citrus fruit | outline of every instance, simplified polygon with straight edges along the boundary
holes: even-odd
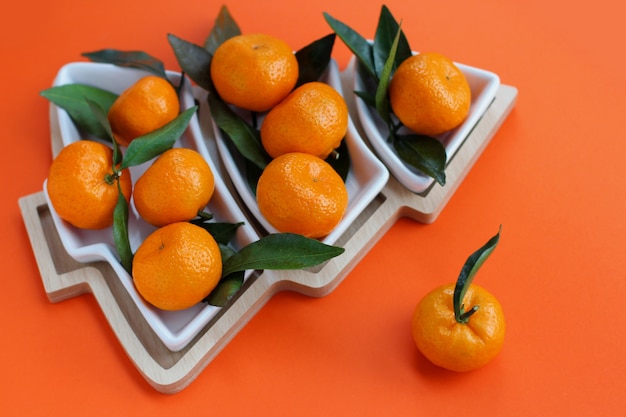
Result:
[[[179,310],[188,308],[202,301],[215,287],[221,278],[222,262],[219,246],[209,232],[199,226],[186,222],[177,222],[157,229],[147,237],[138,248],[134,256],[132,268],[132,278],[138,292],[148,302],[158,308],[165,310]]]
[[[273,159],[262,172],[257,185],[257,200],[260,212],[271,225],[281,232],[297,233],[311,238],[320,238],[325,236],[333,230],[340,221],[347,207],[348,201],[348,192],[342,179],[328,163],[316,156],[304,153],[288,153]]]
[[[419,351],[434,364],[452,371],[463,372],[474,370],[485,365],[499,354],[503,346],[506,326],[502,307],[496,298],[485,289],[472,283],[474,275],[495,248],[499,240],[499,232],[468,258],[461,271],[456,283],[443,285],[431,291],[419,301],[413,314],[411,324],[413,337]]]
[[[215,51],[210,63],[210,75],[217,92],[224,101],[244,109],[259,112],[267,111],[283,99],[294,87],[298,79],[298,62],[292,50],[287,43],[282,40],[266,34],[243,34],[230,38],[222,43]]]
[[[131,176],[128,169],[123,170],[116,174],[113,168],[113,153],[111,148],[102,143],[89,140],[80,140],[65,146],[53,160],[49,170],[46,188],[48,196],[52,205],[59,217],[76,227],[84,229],[102,229],[112,225],[113,221],[113,212],[119,198],[118,182],[126,201],[130,199],[132,188]]]
[[[176,91],[167,79],[156,76],[145,76],[123,91],[113,103],[108,112],[108,118],[115,140],[122,146],[128,146],[133,139],[149,133],[162,127],[176,118],[180,110],[180,104]]]
[[[505,332],[505,325],[502,307],[494,296],[482,287],[472,284],[465,293],[464,305],[479,305],[480,307],[469,319],[466,323],[460,323],[456,320],[453,305],[454,284],[448,284],[435,289],[425,296],[419,303],[414,313],[412,321],[413,337],[418,348],[430,361],[439,366],[453,371],[462,372],[473,370],[483,366],[493,359],[500,352],[503,345]]]
[[[145,221],[155,226],[163,226],[175,222],[192,220],[207,205],[213,194],[215,185],[214,176],[210,167],[204,159],[197,151],[187,148],[173,148],[166,151],[155,160],[137,180],[134,190],[134,203],[138,213]]]
[[[400,64],[391,79],[389,86],[389,98],[393,112],[404,125],[418,134],[433,136],[439,135],[460,125],[467,117],[471,101],[471,91],[466,78],[456,65],[447,57],[438,53],[422,53],[409,57]]]
[[[268,112],[260,129],[261,140],[264,148],[272,158],[291,152],[302,152],[309,153],[324,159],[335,149],[339,146],[347,131],[348,123],[348,109],[345,100],[334,88],[327,84],[320,82],[311,82],[301,85]]]

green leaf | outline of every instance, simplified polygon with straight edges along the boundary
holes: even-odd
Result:
[[[209,94],[208,99],[211,114],[216,124],[226,135],[232,142],[243,157],[249,160],[262,170],[268,164],[269,158],[266,153],[261,144],[259,132],[248,124],[239,116],[225,103],[214,94]]]
[[[213,91],[213,86],[210,74],[211,54],[203,48],[199,46],[184,40],[171,34],[168,34],[168,40],[173,50],[178,63],[184,73],[192,80],[202,88],[208,91]]]
[[[93,62],[108,63],[123,67],[141,69],[158,76],[167,79],[166,73],[162,61],[142,51],[125,51],[114,49],[103,49],[98,51],[82,53],[82,55]]]
[[[209,35],[204,42],[204,49],[208,51],[212,56],[219,45],[220,45],[226,40],[232,37],[240,35],[242,32],[225,5],[223,5],[216,19],[213,27]]]
[[[375,98],[376,108],[379,114],[385,122],[389,125],[391,121],[390,110],[390,104],[388,94],[388,89],[395,60],[399,37],[402,29],[398,28],[387,59],[381,71],[379,80],[376,91]]]
[[[108,119],[107,112],[96,102],[88,98],[85,98],[85,101],[92,113],[96,120],[104,131],[106,133],[102,139],[113,141],[114,137]],[[114,162],[118,162],[116,157]]]
[[[218,284],[208,296],[203,301],[211,305],[221,307],[225,306],[230,299],[239,291],[243,283],[245,275],[245,271],[238,271],[225,276],[223,275]],[[236,252],[225,244],[219,244],[223,264],[226,260],[233,256]]]
[[[197,106],[193,106],[177,116],[177,118],[160,128],[152,132],[132,140],[127,148],[126,153],[122,162],[121,169],[142,164],[161,154],[172,147],[185,131],[191,118],[197,109]]]
[[[326,158],[326,162],[330,164],[333,168],[340,176],[345,183],[351,166],[351,159],[349,153],[347,144],[345,138],[344,138],[338,148]]]
[[[324,244],[318,240],[307,238],[301,235],[288,233],[269,234],[246,246],[226,260],[223,266],[223,275],[226,276],[234,272],[249,270],[273,270],[298,269],[315,266],[343,253],[343,248]]]
[[[372,94],[366,91],[354,91],[354,94],[361,99],[369,106],[375,108],[376,108],[376,98],[375,94]]]
[[[113,236],[115,245],[122,265],[129,274],[132,274],[132,267],[133,255],[130,244],[128,230],[128,204],[122,192],[119,181],[116,181],[118,189],[118,198],[113,215]]]
[[[445,148],[441,142],[435,138],[423,135],[411,134],[413,135],[397,135],[394,144],[395,149],[402,160],[412,166],[420,170],[425,174],[435,179],[441,186],[445,185],[445,177],[446,153]]]
[[[367,40],[347,25],[332,17],[328,13],[324,12],[323,15],[326,21],[337,35],[355,55],[371,76],[377,79],[377,75],[375,70],[372,46]]]
[[[373,44],[373,56],[376,73],[380,76],[386,63],[388,58],[391,54],[392,45],[397,44],[392,71],[403,61],[412,55],[411,49],[404,33],[400,30],[400,25],[391,14],[387,6],[383,5],[381,10]],[[396,41],[396,36],[399,39]],[[399,37],[397,34],[399,31]]]
[[[247,159],[244,159],[244,163],[245,175],[247,183],[253,195],[256,195],[256,192],[258,181],[263,171],[262,169],[257,166]]]
[[[123,156],[119,146],[114,138],[110,124],[108,119],[107,114],[104,110],[98,103],[94,102],[89,99],[85,99],[89,107],[105,132],[105,138],[113,143],[113,160],[114,168],[121,163]]]
[[[242,271],[238,271],[227,276],[221,279],[218,284],[210,294],[203,300],[210,305],[220,307],[224,307],[240,289],[244,281],[245,273]]]
[[[90,108],[84,104],[86,98],[98,104],[107,112],[115,100],[118,96],[112,92],[99,88],[83,84],[67,84],[65,85],[57,86],[41,91],[40,94],[54,104],[66,111],[81,133],[103,139],[107,137],[107,133]]]
[[[298,62],[299,70],[299,76],[296,87],[308,82],[314,81],[318,81],[326,70],[331,59],[332,51],[336,36],[334,33],[325,36],[317,40],[297,51],[295,55]]]
[[[236,234],[237,230],[240,226],[244,225],[244,222],[235,223],[219,222],[209,222],[206,220],[201,218],[190,220],[190,223],[197,225],[203,228],[209,232],[218,243],[223,244],[228,244],[233,238]]]
[[[500,226],[498,233],[488,240],[489,241],[471,255],[468,258],[463,266],[456,283],[453,298],[453,303],[456,320],[461,323],[466,323],[471,315],[478,309],[478,306],[473,306],[465,312],[462,303],[466,292],[471,284],[476,273],[495,249],[499,241],[502,226]]]

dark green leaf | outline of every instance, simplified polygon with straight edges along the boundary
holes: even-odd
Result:
[[[86,102],[103,129],[106,133],[105,138],[113,143],[113,163],[115,167],[120,164],[123,156],[119,146],[115,140],[112,131],[107,115],[104,109],[97,103],[86,98]]]
[[[296,87],[308,82],[314,81],[318,81],[327,68],[330,61],[336,35],[333,33],[317,40],[297,51],[295,55],[298,62],[299,70],[299,78],[297,82]]]
[[[397,44],[392,71],[403,61],[412,55],[411,49],[404,33],[400,29],[400,25],[391,14],[387,6],[383,5],[380,12],[379,19],[374,39],[373,48],[373,56],[376,73],[380,76],[389,56],[393,43]],[[395,40],[398,31],[400,31],[398,41]]]
[[[262,169],[261,169],[250,161],[246,159],[244,161],[245,168],[245,172],[246,180],[250,189],[252,194],[256,196],[256,192],[258,181],[263,171]]]
[[[191,118],[197,109],[197,106],[193,106],[182,113],[175,119],[164,126],[150,133],[132,140],[128,147],[124,158],[122,162],[121,169],[142,164],[161,154],[172,147],[185,131]]]
[[[326,21],[337,35],[355,55],[360,62],[365,67],[369,74],[377,79],[374,63],[372,46],[368,41],[350,27],[332,17],[328,13],[324,12],[323,14]]]
[[[218,284],[208,296],[203,301],[211,305],[221,307],[225,306],[230,299],[237,293],[243,283],[245,275],[245,271],[239,271],[225,276],[223,275]],[[224,244],[219,244],[223,264],[228,259],[236,253],[233,249]]]
[[[464,323],[473,312],[477,310],[477,306],[474,306],[465,312],[462,303],[466,292],[471,284],[476,273],[495,249],[498,243],[502,227],[500,226],[498,233],[488,240],[489,241],[471,255],[468,258],[463,266],[456,283],[453,298],[453,304],[457,321]]]
[[[379,114],[385,122],[389,125],[391,121],[390,112],[390,104],[388,94],[388,88],[393,68],[399,37],[402,29],[398,28],[389,52],[389,55],[381,71],[380,76],[375,95],[376,108]]]
[[[209,35],[205,40],[203,47],[212,55],[220,44],[229,38],[240,35],[241,31],[239,27],[228,11],[227,7],[223,5],[216,19],[213,27]]]
[[[240,289],[243,283],[245,275],[245,271],[238,271],[227,276],[220,280],[218,284],[210,294],[203,300],[210,305],[220,307],[224,307]]]
[[[445,177],[446,153],[445,148],[441,142],[435,138],[422,135],[397,135],[394,145],[398,154],[403,161],[420,170],[425,174],[432,177],[441,185],[445,185]]]
[[[168,34],[168,40],[173,50],[179,65],[184,73],[192,80],[202,88],[210,92],[213,88],[210,74],[210,70],[211,54],[201,47],[179,38],[172,34]]]
[[[343,253],[343,248],[324,244],[318,240],[307,238],[301,235],[286,233],[268,235],[246,246],[226,260],[223,267],[223,275],[226,276],[234,272],[249,270],[262,270],[299,269],[314,266],[324,262]]]
[[[209,94],[208,99],[211,114],[216,124],[226,135],[230,139],[242,156],[252,162],[262,170],[267,165],[269,158],[261,145],[259,132],[253,128],[239,116],[225,103],[214,94]]]
[[[191,220],[190,222],[199,226],[203,228],[209,232],[218,243],[223,244],[228,244],[232,239],[235,235],[238,228],[244,224],[243,222],[236,223],[218,222],[209,222],[201,218]]]
[[[133,255],[130,244],[128,230],[128,204],[122,192],[119,181],[116,181],[118,189],[118,200],[113,212],[113,236],[115,245],[122,265],[126,271],[130,274],[132,273],[132,267]]]
[[[76,125],[77,129],[84,134],[103,139],[107,137],[107,133],[90,108],[85,101],[85,97],[97,103],[107,112],[117,97],[117,95],[106,90],[91,86],[82,84],[69,84],[65,85],[57,86],[41,91],[41,95],[48,100],[66,111]]]
[[[354,91],[354,94],[363,100],[367,105],[371,107],[376,108],[376,98],[375,94],[372,94],[366,91]]]
[[[340,176],[345,183],[351,166],[351,161],[346,140],[344,139],[336,150],[328,156],[326,160]]]
[[[113,142],[113,134],[108,120],[107,113],[98,103],[88,98],[85,98],[85,101],[95,118],[105,132],[105,136],[102,138]],[[116,157],[116,163],[118,158]]]
[[[105,49],[97,51],[82,53],[82,55],[93,62],[108,63],[113,64],[117,66],[124,67],[141,69],[163,78],[167,79],[163,63],[158,59],[142,51],[125,51],[114,49]]]

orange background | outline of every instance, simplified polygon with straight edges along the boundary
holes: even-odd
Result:
[[[192,0],[177,3],[155,0],[88,2],[60,1],[13,2],[0,26],[3,58],[0,109],[3,148],[2,253],[4,269],[0,298],[3,365],[0,392],[3,415],[161,415],[436,416],[624,415],[626,363],[624,298],[626,287],[624,178],[626,174],[623,122],[626,111],[623,47],[626,33],[617,0],[586,2],[542,1],[450,0],[446,2],[391,0],[386,3],[402,24],[414,49],[439,51],[459,62],[496,72],[504,83],[519,88],[517,105],[435,223],[427,226],[407,219],[399,220],[332,294],[318,300],[286,292],[274,297],[184,391],[174,395],[160,394],[146,383],[121,348],[92,296],[86,295],[55,304],[47,300],[17,204],[18,198],[41,190],[51,159],[47,102],[37,94],[49,86],[61,65],[81,59],[80,53],[104,48],[141,49],[164,60],[168,69],[179,70],[166,38],[167,32],[199,44],[204,40],[222,3]],[[419,298],[435,286],[455,279],[465,258],[503,224],[501,243],[475,279],[500,299],[508,321],[507,339],[501,355],[480,371],[453,375],[429,364],[414,348],[409,329],[410,316]],[[226,4],[244,32],[267,32],[286,39],[295,50],[331,31],[321,16],[324,10],[371,38],[382,2],[323,0],[301,2],[232,0]],[[351,55],[339,41],[333,55],[343,69]]]

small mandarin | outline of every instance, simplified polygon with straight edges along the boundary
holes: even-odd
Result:
[[[204,159],[197,151],[187,148],[173,148],[166,151],[157,158],[137,180],[134,190],[134,203],[138,213],[147,222],[156,226],[163,226],[171,223],[191,220],[208,204],[213,194],[215,185],[214,177],[210,167]]]
[[[282,40],[266,34],[244,34],[230,38],[222,43],[215,51],[210,63],[210,75],[217,92],[224,101],[244,109],[263,113],[273,107],[289,94],[294,87],[298,79],[298,62],[292,50],[287,43]]]
[[[131,172],[127,169],[115,174],[113,168],[113,153],[110,147],[102,143],[90,140],[79,140],[64,147],[54,159],[50,167],[46,185],[47,194],[54,209],[61,218],[76,227],[84,229],[102,229],[112,225],[113,221],[113,212],[119,197],[118,182],[126,201],[130,199],[132,189]]]
[[[348,123],[348,109],[345,100],[334,88],[327,84],[320,82],[308,82],[297,88],[282,101],[270,110],[266,116],[260,129],[260,133],[263,146],[267,153],[273,158],[289,152],[305,152],[325,159],[335,149],[339,146],[347,131]]]
[[[342,179],[330,165],[320,158],[310,154],[294,152],[282,155],[272,160],[262,172],[257,185],[257,200],[260,212],[272,226],[281,232],[289,232],[303,235],[312,238],[321,238],[329,234],[342,219],[348,204],[348,192]]]
[[[435,364],[446,369],[458,372],[465,372],[480,368],[485,365],[498,355],[503,346],[505,331],[505,325],[502,307],[495,297],[482,287],[472,284],[467,290],[463,303],[468,306],[479,305],[478,309],[469,319],[467,323],[456,322],[453,304],[454,283],[435,289],[424,297],[417,306],[412,319],[413,337],[418,348],[422,354]]]
[[[128,146],[133,139],[150,133],[162,127],[173,120],[178,116],[180,109],[179,99],[175,90],[168,80],[157,76],[147,76],[140,79],[120,94],[109,109],[108,118],[115,140],[122,146]]]
[[[498,355],[503,347],[506,325],[502,308],[497,299],[485,289],[472,283],[475,274],[496,247],[500,238],[500,231],[484,245],[469,256],[462,268],[456,283],[443,285],[431,291],[419,301],[412,316],[411,325],[413,338],[419,351],[434,364],[451,371],[464,372],[477,369],[485,365]]]
[[[462,123],[468,115],[471,102],[471,92],[466,77],[450,59],[438,53],[422,53],[409,57],[400,64],[391,79],[389,86],[389,97],[391,106],[394,113],[405,126],[419,134],[435,136],[453,129]]]
[[[156,230],[141,243],[134,256],[132,270],[132,278],[138,292],[147,302],[160,309],[173,311],[189,308],[199,303],[210,294],[220,280],[222,271],[222,261],[219,246],[210,233],[201,227],[185,222],[179,222],[170,224]]]

